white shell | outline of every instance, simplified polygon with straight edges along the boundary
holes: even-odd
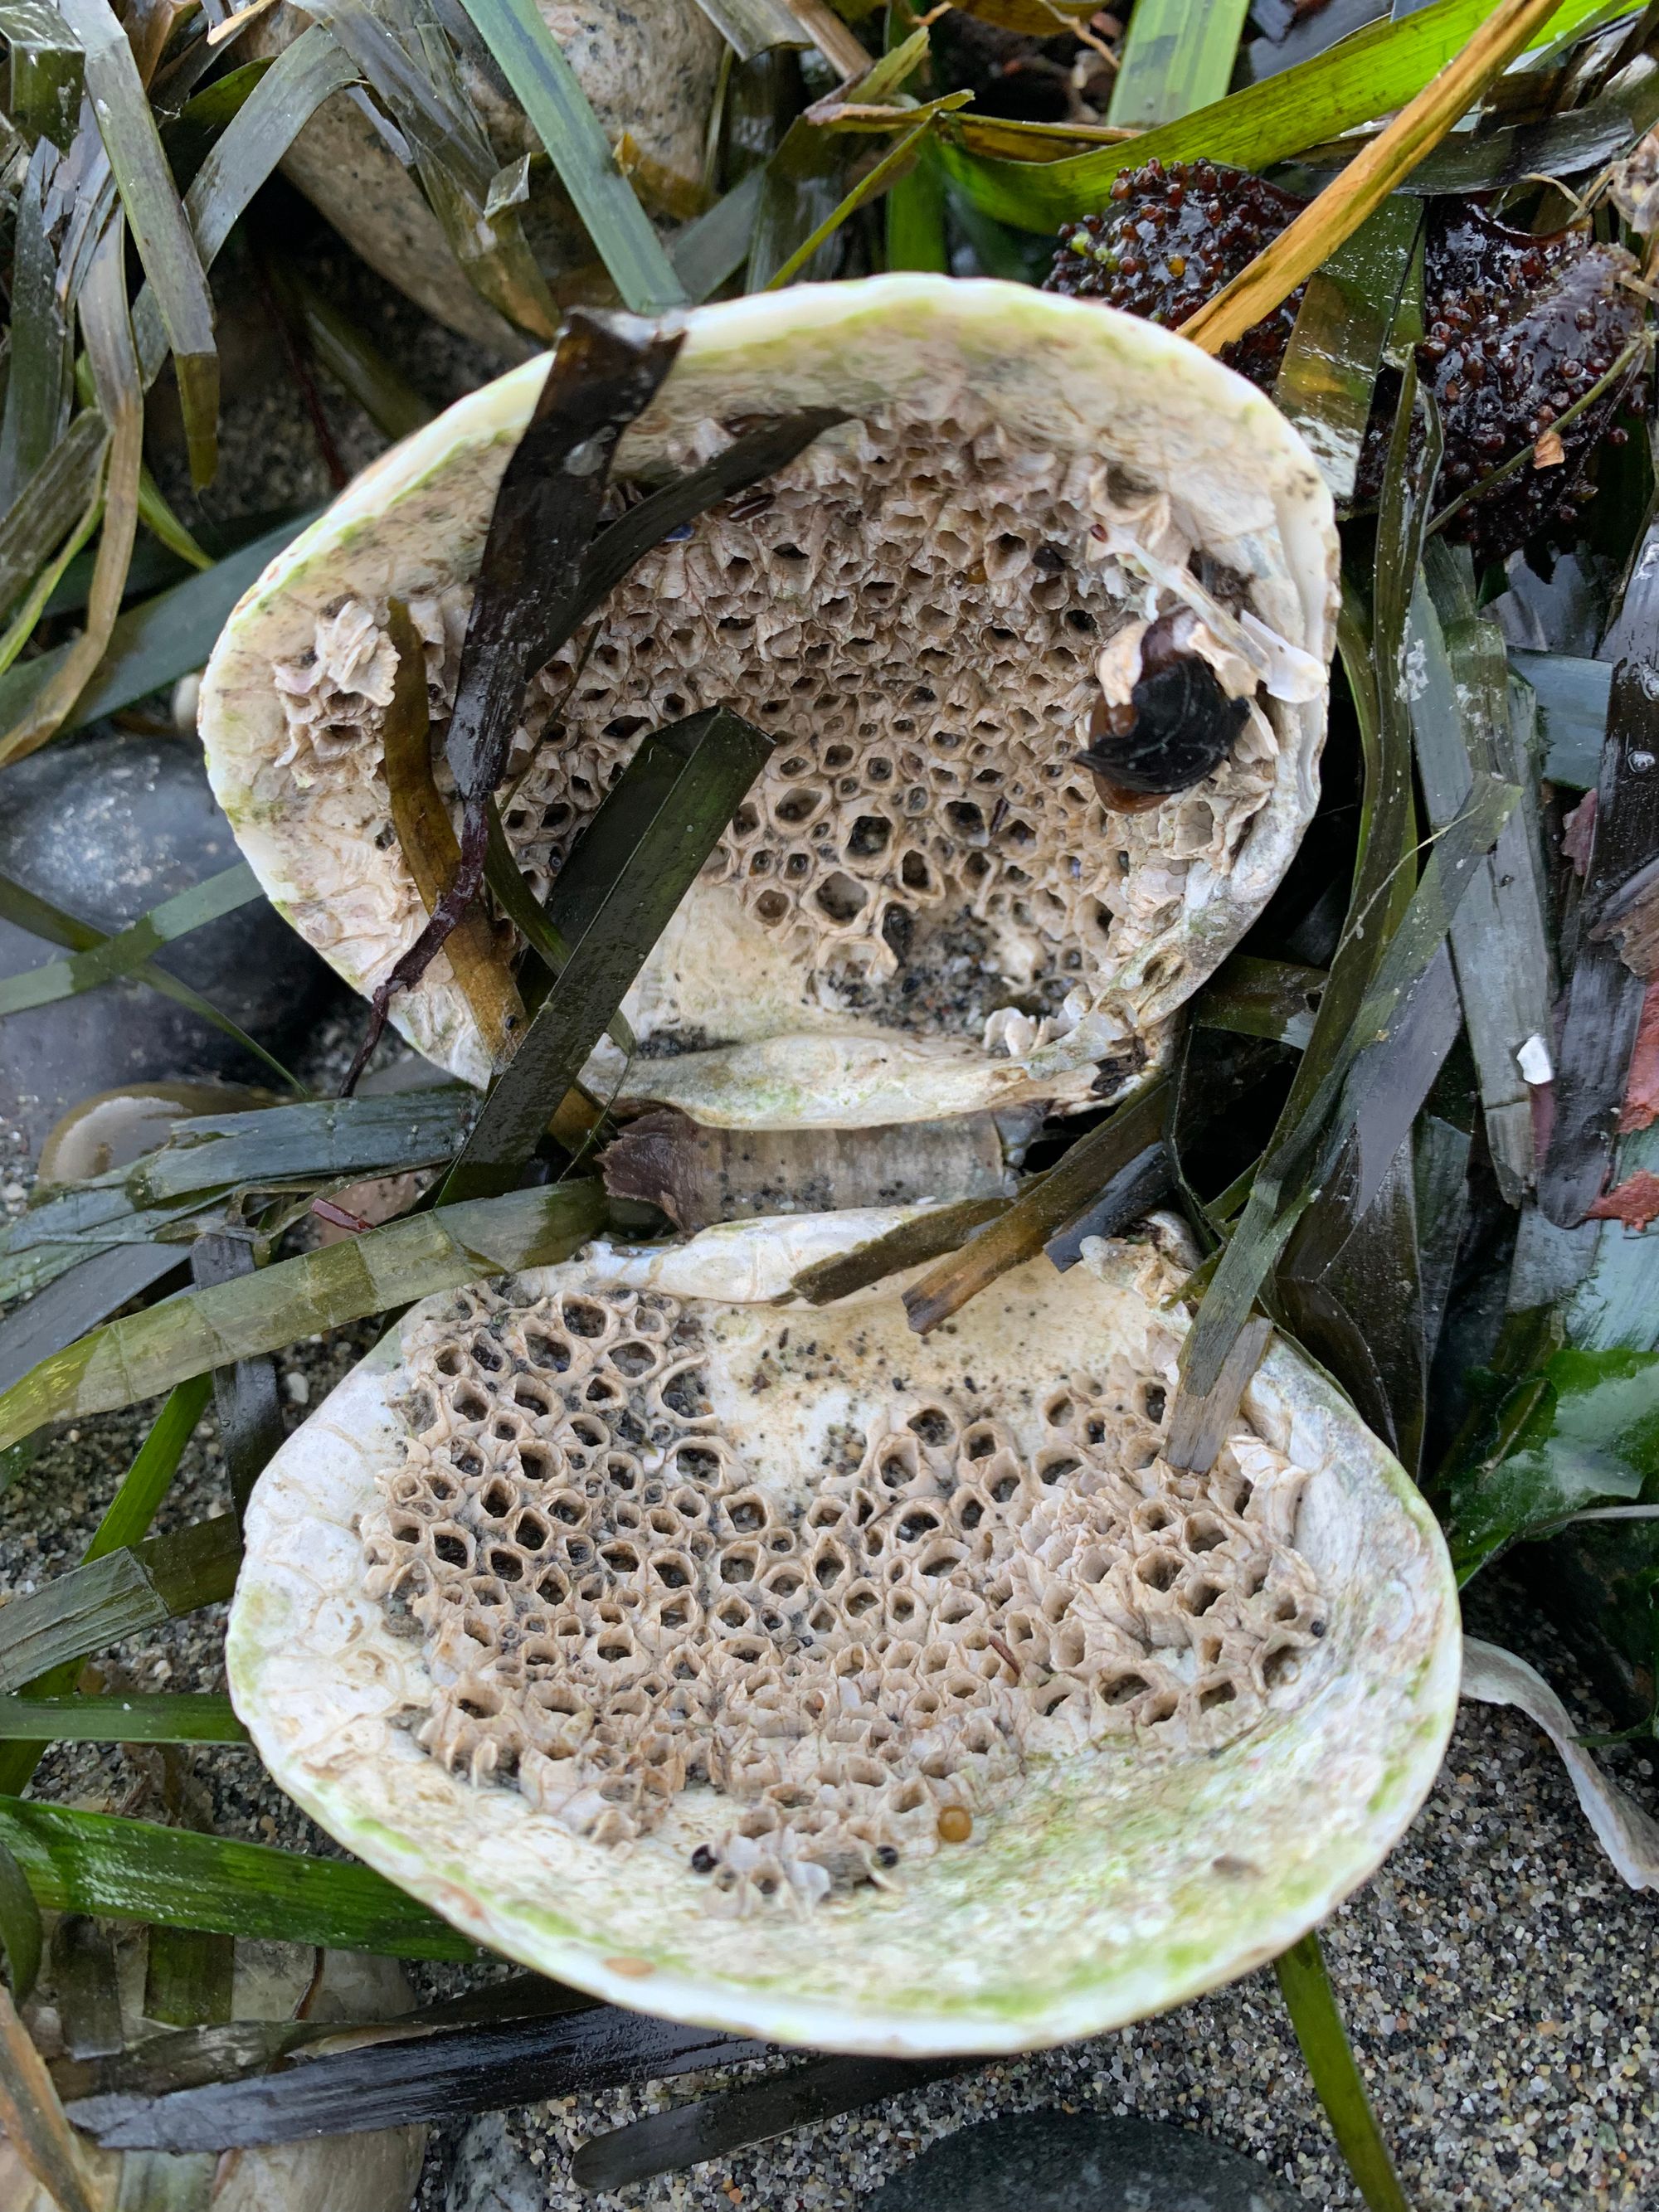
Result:
[[[1006,283],[902,275],[750,297],[691,313],[682,351],[659,398],[622,447],[618,472],[653,476],[721,441],[714,422],[829,405],[857,414],[795,463],[790,495],[834,530],[867,482],[870,512],[903,512],[911,544],[931,494],[901,479],[881,492],[877,437],[944,440],[943,468],[961,420],[995,457],[987,500],[1006,500],[1006,539],[1061,512],[1073,519],[1061,573],[1078,605],[1120,586],[1145,601],[1201,591],[1183,561],[1200,552],[1247,580],[1255,630],[1229,660],[1297,673],[1252,706],[1245,735],[1216,775],[1146,814],[1109,814],[1071,758],[1085,738],[1063,687],[1024,758],[1019,592],[1039,605],[1038,562],[1011,585],[963,556],[962,587],[1010,606],[1006,668],[990,667],[971,724],[988,778],[1023,774],[1043,858],[1030,896],[1064,909],[1064,944],[1087,941],[1080,994],[1011,1055],[980,1042],[985,1013],[1032,975],[1042,927],[999,909],[989,949],[959,966],[992,996],[973,1018],[922,1035],[824,996],[811,961],[757,917],[765,899],[742,842],[692,887],[625,1005],[637,1033],[674,1044],[622,1077],[623,1103],[658,1098],[714,1125],[864,1127],[1035,1101],[1087,1103],[1098,1063],[1161,1054],[1172,1014],[1234,945],[1278,884],[1316,802],[1338,558],[1329,495],[1304,446],[1263,395],[1176,335],[1106,308]],[[388,696],[388,654],[374,641],[389,592],[408,599],[428,641],[428,678],[443,701],[498,477],[545,374],[536,362],[470,396],[374,465],[269,569],[230,619],[204,682],[201,725],[213,787],[272,900],[357,988],[384,976],[424,918],[387,822],[375,719]],[[481,1084],[489,1061],[444,961],[392,1004],[392,1019],[427,1056]],[[667,545],[641,565],[605,696],[624,698],[629,666],[673,626],[666,601],[697,607],[707,588],[674,562],[698,548]],[[296,696],[323,679],[344,718],[325,751],[295,758]],[[901,578],[872,621],[873,650],[910,669],[915,590]],[[796,631],[830,621],[824,581],[787,609],[775,594],[758,603]],[[728,702],[809,745],[813,705],[772,715],[742,690]],[[852,926],[876,962],[887,957],[872,923],[890,884]],[[979,644],[941,632],[953,672],[978,669]],[[788,674],[758,623],[766,685],[787,691]],[[582,750],[587,788],[610,771],[599,731]],[[630,724],[674,718],[640,696]],[[1060,655],[1091,685],[1093,653]],[[597,1061],[593,1078],[609,1091],[620,1071]],[[838,571],[857,552],[833,539]]]
[[[1121,1735],[1030,1759],[1006,1802],[975,1821],[972,1840],[919,1861],[894,1891],[858,1887],[796,1914],[781,1903],[739,1920],[710,1916],[708,1884],[649,1835],[623,1847],[581,1839],[509,1787],[477,1786],[418,1748],[406,1722],[431,1693],[422,1648],[366,1595],[360,1520],[377,1506],[376,1474],[398,1463],[399,1344],[441,1302],[416,1308],[271,1461],[252,1498],[227,1650],[234,1701],[275,1779],[339,1840],[483,1943],[620,2003],[790,2043],[899,2054],[1022,2048],[1087,2035],[1176,2003],[1276,1955],[1370,1874],[1406,1826],[1437,1772],[1459,1695],[1458,1616],[1452,1576],[1438,1529],[1413,1484],[1322,1374],[1276,1343],[1249,1387],[1237,1432],[1247,1449],[1289,1468],[1294,1544],[1328,1599],[1328,1632],[1251,1730],[1218,1749],[1161,1753]],[[1097,1243],[1065,1279],[1042,1259],[1007,1277],[926,1340],[910,1334],[893,1280],[817,1313],[774,1304],[801,1266],[850,1249],[908,1216],[875,1212],[727,1225],[668,1249],[608,1250],[520,1279],[511,1297],[647,1287],[696,1303],[710,1342],[710,1395],[754,1482],[810,1484],[825,1424],[888,1403],[896,1372],[915,1393],[942,1389],[969,1367],[979,1395],[1017,1431],[1052,1381],[1102,1370],[1114,1352],[1167,1367],[1185,1322],[1164,1301],[1180,1279],[1155,1244]],[[791,1328],[813,1342],[811,1382],[751,1388],[755,1362]]]

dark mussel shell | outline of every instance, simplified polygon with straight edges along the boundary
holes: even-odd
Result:
[[[1105,802],[1121,811],[1133,811],[1201,781],[1226,758],[1247,717],[1247,702],[1228,696],[1211,667],[1199,655],[1173,647],[1166,623],[1158,623],[1148,630],[1142,649],[1142,673],[1125,706],[1103,702],[1091,722],[1090,747],[1077,757],[1097,777]]]

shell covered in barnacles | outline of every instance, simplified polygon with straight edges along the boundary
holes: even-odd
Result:
[[[896,1278],[819,1310],[789,1301],[793,1274],[906,1218],[885,1210],[730,1224],[666,1249],[615,1250],[419,1305],[276,1455],[255,1492],[228,1643],[231,1692],[270,1771],[336,1838],[479,1939],[543,1972],[650,2011],[818,2046],[917,2052],[1029,2046],[1094,2032],[1179,2001],[1278,1953],[1370,1873],[1404,1827],[1436,1772],[1457,1698],[1457,1612],[1444,1546],[1415,1488],[1323,1376],[1285,1346],[1268,1352],[1208,1473],[1182,1473],[1162,1456],[1182,1333],[1180,1231],[1154,1221],[1133,1243],[1092,1243],[1063,1284],[1045,1259],[1009,1275],[929,1339],[910,1334]]]
[[[1108,1062],[1109,1091],[1164,1045],[1170,1015],[1229,951],[1278,883],[1316,801],[1337,556],[1330,501],[1306,448],[1262,396],[1185,343],[1146,324],[1012,285],[899,276],[803,288],[695,311],[662,391],[621,446],[617,476],[648,483],[702,462],[754,417],[832,407],[849,415],[784,469],[653,550],[531,686],[507,773],[503,827],[533,888],[543,892],[645,731],[723,702],[777,738],[776,749],[623,1006],[642,1043],[621,1095],[678,1106],[706,1124],[869,1127],[1043,1099],[1082,1103]],[[202,726],[214,787],[263,883],[296,927],[359,988],[372,989],[418,933],[424,910],[392,827],[380,738],[396,658],[385,629],[388,593],[404,599],[424,639],[437,757],[495,488],[544,375],[538,362],[472,395],[376,465],[270,568],[232,617],[204,683]],[[1097,707],[1132,698],[1147,630],[1165,620],[1242,711],[1226,755],[1151,811],[1115,811],[1077,761]],[[465,1001],[441,958],[392,1014],[421,1050],[473,1082],[490,1071]]]
[[[1505,461],[1538,442],[1610,369],[1642,327],[1643,301],[1623,282],[1636,270],[1632,257],[1577,229],[1542,236],[1515,231],[1468,200],[1434,201],[1428,217],[1424,272],[1425,342],[1418,349],[1420,374],[1438,404],[1444,441],[1443,490],[1462,494]],[[1209,164],[1152,163],[1115,178],[1107,209],[1061,233],[1049,287],[1177,327],[1277,236],[1300,210],[1302,203],[1251,174]],[[1590,493],[1584,466],[1603,437],[1624,438],[1613,423],[1640,374],[1637,364],[1559,433],[1561,447],[1469,503],[1449,526],[1484,561],[1501,558],[1540,531],[1569,520]],[[1222,358],[1265,390],[1273,387],[1303,295],[1299,290],[1223,352]],[[1384,371],[1361,464],[1358,495],[1376,498],[1400,386],[1396,372]]]

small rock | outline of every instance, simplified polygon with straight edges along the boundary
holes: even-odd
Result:
[[[1193,2132],[1133,2118],[1096,2118],[1047,2109],[1006,2117],[960,2130],[943,2139],[860,2203],[859,2212],[1289,2212],[1289,2200],[1256,2162]]]
[[[235,863],[239,854],[229,827],[213,799],[197,747],[186,742],[112,732],[50,745],[5,771],[5,805],[0,811],[0,871],[57,906],[108,932],[124,927],[161,902]],[[6,1018],[0,1062],[0,1115],[21,1126],[33,1150],[68,1107],[93,1092],[170,1078],[194,1080],[221,1077],[269,1085],[272,1075],[222,1031],[140,982],[115,983]],[[338,988],[319,957],[262,899],[161,951],[156,962],[193,986],[278,1057],[306,1036]],[[0,975],[12,975],[63,956],[59,948],[0,921]]]

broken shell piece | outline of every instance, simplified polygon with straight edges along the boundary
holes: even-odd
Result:
[[[1269,1351],[1210,1474],[1178,1473],[1161,1458],[1182,1333],[1173,1229],[1141,1243],[1091,1242],[1064,1284],[1043,1260],[1012,1273],[929,1339],[910,1334],[895,1279],[822,1310],[776,1305],[797,1273],[911,1218],[887,1210],[729,1224],[670,1248],[615,1250],[418,1305],[270,1463],[252,1500],[228,1645],[232,1696],[274,1778],[343,1843],[483,1941],[541,1971],[628,2004],[793,2043],[904,2052],[1024,2047],[1089,2033],[1173,2003],[1277,1954],[1370,1873],[1426,1793],[1447,1739],[1458,1691],[1457,1606],[1443,1540],[1413,1486],[1323,1376],[1285,1346]]]
[[[1323,669],[1332,647],[1336,547],[1329,496],[1305,447],[1264,397],[1170,332],[1021,286],[907,276],[793,289],[696,310],[661,392],[619,448],[618,477],[657,482],[725,447],[727,424],[823,406],[850,412],[786,469],[652,550],[530,689],[501,807],[504,831],[533,888],[542,893],[646,730],[724,702],[778,738],[777,749],[624,1003],[645,1051],[621,1079],[624,1109],[654,1101],[728,1127],[870,1126],[1045,1100],[1085,1103],[1099,1060],[1127,1037],[1127,1069],[1162,1051],[1170,1015],[1233,946],[1279,880],[1316,800],[1324,698],[1261,702],[1271,744],[1239,744],[1172,808],[1115,814],[1075,763],[1098,693],[1094,661],[1118,629],[1198,586],[1186,562],[1204,563],[1212,623],[1249,612]],[[470,592],[500,474],[545,374],[533,363],[466,398],[374,466],[267,572],[222,635],[204,686],[203,732],[215,783],[248,857],[295,925],[362,990],[386,976],[425,914],[392,829],[363,621],[384,627],[386,594],[450,610]],[[481,1084],[490,1061],[443,961],[392,1003],[392,1018],[428,1057]],[[1011,1058],[981,1049],[985,1016],[1013,991],[1042,1019],[1078,990],[1087,1003],[1073,1030]],[[459,659],[459,624],[423,629],[438,757]],[[1153,582],[1123,553],[1090,557],[1102,543],[1146,551]]]

